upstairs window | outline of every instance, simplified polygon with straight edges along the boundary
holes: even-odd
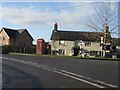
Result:
[[[3,40],[5,40],[5,37],[3,35]]]
[[[0,36],[0,39],[1,41],[6,39],[5,38],[4,36]]]
[[[1,42],[3,39],[3,37],[1,35],[0,38]]]
[[[25,47],[25,43],[23,43],[23,47]]]
[[[90,41],[86,41],[85,44],[85,46],[92,46],[92,43]]]
[[[22,47],[22,42],[19,43],[20,47]]]
[[[65,42],[66,41],[61,40],[60,42],[59,40],[59,45],[66,45]]]

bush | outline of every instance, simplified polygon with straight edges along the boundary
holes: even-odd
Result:
[[[120,58],[120,51],[117,55],[117,58]]]
[[[22,53],[35,54],[36,50],[36,48],[34,47],[27,47],[23,48],[25,47],[21,47],[9,46],[3,46],[2,49],[2,54],[8,54],[9,52]]]
[[[32,48],[28,47],[25,49],[25,53],[34,54],[36,53],[36,48],[34,47],[30,47]]]
[[[10,48],[7,46],[2,46],[2,54],[8,54],[10,52]]]

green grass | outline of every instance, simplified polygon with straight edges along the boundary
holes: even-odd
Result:
[[[84,57],[70,56],[64,56],[52,55],[38,54],[32,54],[18,53],[10,53],[8,54],[16,55],[20,55],[33,56],[39,56],[43,57],[41,56],[45,57],[49,57],[62,58],[71,58],[78,59],[82,59],[95,60],[101,60],[114,61],[120,61],[120,58],[112,58],[98,57]]]

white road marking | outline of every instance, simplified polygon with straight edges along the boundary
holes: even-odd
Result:
[[[0,90],[2,89],[2,74],[0,74]]]
[[[44,65],[40,64],[27,61],[25,61],[17,59],[2,57],[0,57],[1,58],[8,60],[15,61],[15,62],[19,62],[30,65],[44,69],[55,72],[68,77],[81,81],[94,86],[101,88],[105,88],[105,86],[101,86],[104,85],[114,88],[115,88],[119,87],[111,84],[105,83],[101,81],[92,79],[93,78],[89,78],[75,73],[70,72],[63,70],[58,69]],[[98,83],[102,84],[103,85],[98,85],[97,83]],[[94,82],[98,82],[96,83]]]

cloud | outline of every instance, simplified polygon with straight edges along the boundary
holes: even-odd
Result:
[[[62,27],[65,27],[63,28],[74,29],[80,29],[78,30],[82,29],[86,29],[86,27],[87,17],[93,15],[91,14],[95,13],[93,9],[92,3],[87,3],[89,2],[84,3],[86,2],[79,2],[81,3],[76,2],[78,3],[74,2],[75,3],[71,2],[70,3],[71,8],[73,5],[73,8],[69,9],[69,11],[64,10],[66,11],[63,10],[60,15],[61,20],[63,18],[64,18],[62,22],[64,24],[62,25],[67,25]]]
[[[58,21],[58,24],[59,22],[61,28],[70,29],[81,29],[85,28],[85,22],[88,16],[89,16],[93,13],[94,13],[93,9],[92,4],[88,2],[89,3],[85,2],[87,3],[70,3],[69,5],[73,8],[64,9],[53,11],[52,12],[52,8],[45,6],[44,10],[46,11],[40,11],[36,9],[39,7],[35,7],[33,3],[33,6],[27,7],[16,7],[18,6],[11,7],[13,6],[5,7],[6,6],[0,7],[0,12],[2,12],[2,14],[0,14],[0,18],[3,18],[1,19],[11,23],[18,25],[24,26],[39,27],[44,27],[48,26],[53,25],[54,22],[57,21]],[[77,7],[72,7],[73,6],[79,6]],[[84,5],[84,4],[88,4],[89,5]],[[81,6],[82,5],[84,6]]]
[[[2,10],[1,13],[2,11],[2,19],[14,24],[23,25],[31,25],[32,24],[34,26],[38,25],[40,23],[44,22],[44,19],[46,15],[46,13],[42,13],[35,11],[31,8],[29,7],[25,8],[11,7],[2,7],[2,9],[1,8],[0,10]]]

